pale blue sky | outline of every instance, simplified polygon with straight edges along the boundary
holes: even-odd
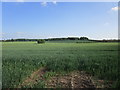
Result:
[[[92,39],[109,39],[118,38],[118,12],[115,7],[119,5],[116,5],[119,3],[115,2],[86,2],[82,3],[84,2],[59,2],[52,4],[54,3],[42,3],[42,4],[39,2],[34,3],[22,2],[23,3],[17,2],[10,2],[12,3],[5,2],[2,5],[2,21],[3,29],[2,27],[3,33],[2,31],[3,37],[3,39],[18,38],[40,38],[59,37],[77,36],[81,37],[82,36],[86,36]]]

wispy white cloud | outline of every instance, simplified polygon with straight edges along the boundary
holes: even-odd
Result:
[[[32,38],[30,39],[38,39],[36,38],[40,39],[39,38],[43,39],[47,37],[47,35],[41,36],[41,34],[37,34],[28,32],[18,32],[10,33],[6,33],[0,32],[0,40],[4,39],[2,40],[7,39],[18,39],[23,38],[28,39]]]
[[[46,1],[42,1],[44,2],[41,2],[42,7],[43,6],[47,6],[47,2]]]
[[[113,11],[117,11],[120,10],[120,7],[117,6],[110,9]]]
[[[57,1],[55,0],[53,0],[53,4],[57,4]]]
[[[0,32],[0,40],[2,40],[3,36],[7,33]]]
[[[27,34],[24,32],[16,32],[16,34]]]
[[[24,0],[15,0],[18,2],[24,2]]]
[[[48,4],[47,3],[49,2],[46,1],[45,1],[41,2],[42,7],[43,6],[47,6]],[[52,2],[53,4],[57,4],[56,0],[53,0]]]
[[[119,0],[57,0],[57,2],[119,2]],[[44,0],[42,0],[23,0],[26,2],[40,2]],[[0,1],[4,1],[13,2],[18,0],[0,0]],[[45,0],[51,2],[54,0]]]

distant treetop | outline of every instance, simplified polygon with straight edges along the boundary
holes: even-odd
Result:
[[[80,40],[90,40],[86,37],[80,37]]]
[[[36,41],[38,42],[36,43],[40,44],[45,43],[45,40],[44,39],[40,39]]]

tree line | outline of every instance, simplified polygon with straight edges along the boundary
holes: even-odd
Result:
[[[86,37],[79,37],[81,38],[77,37],[69,37],[67,38],[51,38],[45,39],[43,40],[48,41],[61,40],[90,40]],[[8,39],[6,40],[2,40],[0,41],[7,42],[20,41],[37,41],[42,39]]]
[[[9,42],[22,41],[37,41],[38,42],[45,41],[43,42],[48,41],[53,41],[66,40],[84,40],[96,42],[120,42],[120,40],[113,39],[109,40],[104,40],[106,39],[102,40],[92,40],[87,37],[68,37],[66,38],[55,38],[41,39],[14,39],[0,40],[0,41],[5,42]]]

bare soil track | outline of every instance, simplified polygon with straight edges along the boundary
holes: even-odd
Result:
[[[104,82],[103,80],[101,84],[99,81],[94,81],[90,75],[85,73],[84,71],[74,71],[68,74],[64,75],[60,75],[58,74],[52,77],[48,80],[47,80],[43,77],[46,72],[49,72],[45,69],[47,68],[42,68],[38,69],[38,70],[34,72],[22,82],[23,83],[19,85],[18,88],[20,88],[26,86],[31,86],[38,83],[39,80],[43,81],[44,79],[45,83],[45,87],[48,88],[104,88]],[[99,82],[99,86],[98,84]]]
[[[23,83],[19,85],[18,88],[20,88],[26,86],[31,86],[35,84],[37,84],[38,80],[43,80],[43,75],[45,74],[46,70],[45,68],[42,68],[38,69],[38,70],[34,72],[22,82]]]
[[[66,75],[58,75],[54,77],[52,77],[48,82],[47,80],[46,86],[48,86],[50,88],[62,87],[63,88],[95,88],[95,87],[92,81],[90,76],[89,76],[83,72],[81,71],[82,72],[76,71],[72,72],[70,74]]]

